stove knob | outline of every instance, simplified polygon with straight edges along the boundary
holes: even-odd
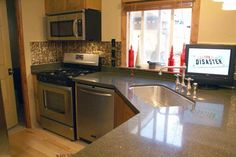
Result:
[[[54,75],[56,74],[52,72],[51,74],[50,72],[50,75]]]

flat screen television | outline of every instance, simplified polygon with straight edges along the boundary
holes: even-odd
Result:
[[[201,86],[234,86],[235,61],[236,49],[236,45],[222,45],[216,44],[218,45],[206,44],[189,44],[187,45],[186,46],[186,65],[187,67],[186,72],[186,76],[194,79],[194,82],[196,82]]]

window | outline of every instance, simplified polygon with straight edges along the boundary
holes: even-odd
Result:
[[[170,51],[172,44],[174,48],[175,60],[177,62],[179,62],[180,55],[182,51],[182,48],[184,43],[188,44],[190,41],[190,35],[192,8],[186,8],[182,9],[172,9],[156,10],[140,11],[128,12],[127,15],[130,24],[127,29],[129,33],[128,45],[132,45],[137,52],[139,42],[139,50],[141,58],[141,63],[144,64],[148,61],[160,62],[167,64],[168,60],[168,55]]]
[[[125,29],[122,30],[122,34],[126,34],[125,39],[122,43],[123,48],[123,53],[127,53],[131,45],[132,45],[135,52],[137,52],[138,46],[141,60],[141,64],[147,64],[147,61],[160,62],[168,65],[168,56],[172,45],[174,49],[174,53],[175,65],[179,65],[180,61],[180,55],[182,52],[183,44],[187,44],[196,42],[197,38],[197,31],[192,29],[192,23],[195,29],[199,26],[195,24],[199,21],[198,20],[199,8],[197,8],[199,0],[191,1],[193,0],[163,0],[161,1],[145,1],[137,3],[133,2],[123,3],[123,18],[126,17],[121,21],[125,21]],[[127,62],[127,58],[122,62]],[[192,22],[192,16],[195,19]],[[124,22],[121,24],[124,25]]]

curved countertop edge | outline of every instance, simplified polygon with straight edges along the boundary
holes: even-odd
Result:
[[[100,156],[119,156],[120,153],[123,156],[141,156],[145,152],[147,153],[144,155],[152,156],[156,156],[158,152],[160,154],[159,156],[185,156],[194,155],[196,151],[189,149],[188,152],[185,148],[179,149],[170,144],[165,145],[163,146],[160,141],[154,140],[150,140],[146,137],[142,137],[139,135],[135,138],[136,135],[130,132],[129,127],[132,126],[132,123],[137,123],[137,119],[141,117],[143,108],[140,108],[140,104],[133,104],[141,100],[132,100],[124,93],[124,89],[122,89],[121,85],[116,84],[114,80],[122,80],[123,85],[127,83],[130,85],[127,86],[140,84],[141,85],[160,84],[168,87],[173,90],[174,86],[174,82],[163,81],[144,79],[140,82],[135,80],[141,78],[129,78],[129,76],[121,76],[113,73],[107,74],[101,72],[87,75],[73,79],[78,83],[79,83],[109,88],[116,90],[128,103],[130,105],[138,111],[140,112],[118,127],[114,129],[84,149],[79,152],[74,156],[78,157],[83,156],[81,157],[89,156],[87,157]],[[213,126],[208,126],[202,122],[201,126],[192,126],[196,129],[191,132],[196,132],[196,139],[198,136],[197,130],[205,130],[207,127],[210,131],[205,134],[209,134],[212,130],[213,134],[216,129],[211,127]],[[227,155],[228,156],[236,155],[236,151],[227,149],[223,151],[219,150],[221,155],[223,156]],[[209,152],[210,153],[218,153],[217,149],[213,148],[208,150],[198,151],[206,156],[210,156]],[[191,145],[197,146],[203,148],[202,144],[198,144],[199,141],[196,142],[193,140],[196,143],[191,143],[188,147],[192,148]],[[134,141],[133,143],[122,140],[122,138],[133,139]],[[155,148],[156,145],[160,146],[160,150],[152,150],[149,148]],[[146,110],[155,109],[150,106],[145,106]],[[235,100],[235,90],[231,94]],[[236,126],[234,125],[229,129],[235,130]],[[233,146],[236,146],[236,141],[230,144]],[[231,133],[235,139],[236,137],[236,133]],[[225,136],[216,131],[219,135]],[[142,147],[147,147],[147,149],[142,149]],[[189,155],[183,155],[184,152]],[[188,129],[189,125],[190,124],[186,124]],[[110,78],[106,78],[106,77],[110,75]],[[221,91],[218,95],[222,95]],[[210,98],[215,102],[214,98]],[[207,141],[203,139],[203,141],[207,143]],[[122,150],[125,146],[126,150]],[[114,81],[107,81],[111,79]],[[222,123],[223,127],[226,125]],[[129,82],[130,81],[133,83],[129,84]],[[206,90],[203,94],[206,94]],[[210,93],[214,93],[212,90]],[[173,109],[177,109],[174,106]],[[230,103],[229,101],[225,104]],[[220,125],[218,124],[212,124],[215,125]],[[152,128],[155,130],[156,128]],[[114,140],[116,141],[114,144]],[[224,146],[224,142],[222,145]],[[96,81],[92,80],[95,79]],[[144,146],[143,141],[145,144]]]

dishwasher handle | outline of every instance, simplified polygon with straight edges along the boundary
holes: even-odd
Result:
[[[88,90],[82,89],[79,90],[82,91],[82,92],[94,95],[107,97],[111,97],[112,95],[113,94],[105,93],[101,93]]]

